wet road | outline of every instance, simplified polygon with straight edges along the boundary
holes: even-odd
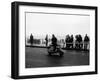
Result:
[[[69,50],[63,50],[64,52],[64,56],[62,57],[56,56],[58,55],[52,56],[48,56],[47,49],[45,48],[39,48],[33,47],[35,48],[31,47],[26,47],[26,51],[25,62],[25,67],[28,68],[43,67],[49,67],[64,66],[74,66],[85,65],[89,65],[89,52],[85,51],[81,51]]]

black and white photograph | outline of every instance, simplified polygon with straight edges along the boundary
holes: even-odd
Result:
[[[46,77],[65,76],[78,75],[93,74],[97,74],[97,8],[96,6],[70,5],[55,4],[41,3],[21,2],[13,2],[12,5],[12,58],[12,74],[12,78],[16,79],[27,78],[37,78]]]
[[[35,12],[26,12],[25,15],[26,21],[25,19],[26,29],[26,34],[25,41],[26,39],[25,52],[25,67],[27,68],[44,67],[48,67],[65,66],[76,66],[85,65],[89,65],[90,43],[90,16],[87,14],[77,14],[53,13]]]

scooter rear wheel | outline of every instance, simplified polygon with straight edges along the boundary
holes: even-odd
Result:
[[[51,53],[49,51],[48,55],[51,56]]]

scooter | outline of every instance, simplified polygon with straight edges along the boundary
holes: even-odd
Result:
[[[61,48],[60,45],[57,45],[55,50],[53,45],[51,45],[49,46],[47,52],[48,50],[48,55],[50,56],[55,55],[59,55],[61,58],[64,54],[64,53]]]

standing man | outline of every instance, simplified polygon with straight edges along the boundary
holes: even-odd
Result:
[[[74,41],[73,35],[71,35],[70,40],[70,45],[72,49],[73,47],[73,39]]]
[[[46,46],[48,46],[48,36],[47,34],[45,40],[46,42]]]
[[[82,41],[82,37],[79,33],[79,49],[82,49],[83,46]]]
[[[70,41],[70,36],[68,35],[67,34],[65,39],[66,47],[66,48],[70,48],[70,43],[69,45]]]
[[[33,36],[31,32],[30,39],[30,44],[33,45]]]
[[[90,40],[88,36],[87,37],[87,33],[84,38],[84,49],[87,50],[88,48],[89,42]]]

